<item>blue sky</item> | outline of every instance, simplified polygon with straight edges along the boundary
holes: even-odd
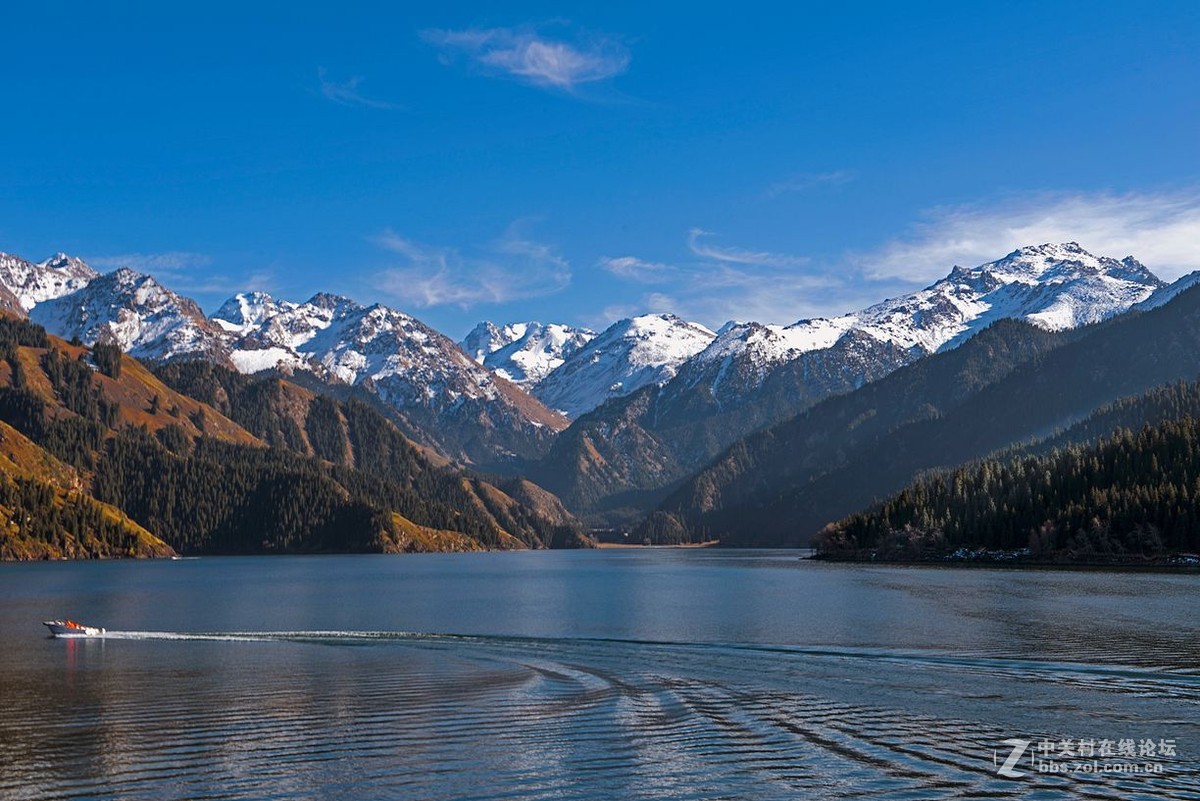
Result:
[[[61,249],[108,269],[125,263],[152,273],[212,311],[229,293],[249,286],[299,301],[322,289],[403,308],[457,338],[479,320],[562,320],[598,327],[627,314],[671,310],[714,327],[731,318],[783,322],[852,309],[939,278],[955,263],[978,264],[1026,243],[1074,238],[1097,253],[1136,255],[1166,278],[1200,266],[1200,4],[1189,2],[654,4],[617,2],[404,4],[18,3],[0,13],[5,34],[0,144],[0,249],[39,259]]]

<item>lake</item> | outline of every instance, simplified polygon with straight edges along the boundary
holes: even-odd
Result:
[[[0,564],[0,799],[108,798],[461,799],[1130,798],[1200,798],[1200,576],[839,565],[802,561],[788,551],[624,550],[426,555],[221,558],[176,561]],[[60,615],[110,629],[104,640],[55,640],[40,622]]]

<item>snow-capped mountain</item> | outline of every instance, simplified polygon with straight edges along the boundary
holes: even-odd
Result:
[[[408,315],[381,305],[365,307],[343,297],[320,293],[303,304],[277,300],[264,293],[244,293],[229,300],[210,320],[192,300],[174,293],[151,277],[123,268],[101,276],[81,261],[60,254],[39,264],[0,254],[0,308],[30,318],[55,335],[87,342],[112,341],[134,356],[156,361],[205,359],[251,373],[277,368],[303,378],[308,372],[340,393],[362,390],[389,408],[411,437],[457,459],[493,463],[510,457],[533,458],[543,453],[566,420],[506,380],[472,361],[449,339]]]
[[[29,312],[30,319],[55,334],[67,338],[77,337],[88,344],[103,340],[116,342],[123,350],[139,358],[164,361],[201,358],[228,364],[228,351],[222,333],[211,324],[195,302],[164,287],[150,276],[123,268],[93,278],[73,292],[37,302]]]
[[[498,326],[490,322],[480,322],[459,345],[476,362],[529,391],[597,335],[592,330],[559,324],[544,324],[537,322],[512,323]]]
[[[954,346],[999,319],[1024,319],[1047,330],[1061,330],[1107,319],[1147,300],[1166,286],[1132,256],[1120,260],[1094,256],[1073,242],[1023,247],[998,260],[971,268],[955,267],[948,276],[924,289],[835,318],[803,320],[788,326],[731,323],[722,328],[716,339],[687,366],[685,385],[690,388],[704,382],[721,402],[737,402],[737,395],[760,386],[775,369],[808,354],[830,349],[852,331],[902,350],[913,359]]]
[[[835,318],[806,320],[787,326],[746,323],[728,323],[704,349],[678,367],[676,375],[654,393],[639,393],[612,402],[580,418],[555,445],[537,476],[581,512],[601,510],[625,497],[649,497],[700,467],[746,434],[793,416],[832,395],[848,392],[934,352],[951,348],[1003,317],[1023,319],[1047,329],[1069,328],[1114,316],[1169,289],[1133,257],[1119,260],[1091,255],[1074,243],[1024,247],[998,260],[972,268],[955,267],[946,277],[922,290]],[[575,360],[571,360],[540,386],[539,393]]]
[[[313,349],[303,347],[332,325],[336,317],[343,317],[358,305],[343,297],[320,293],[304,303],[277,300],[263,291],[237,294],[224,303],[212,316],[212,322],[229,335],[232,361],[241,373],[254,373],[277,368],[287,371],[298,369],[310,369],[321,363],[314,358]]]
[[[435,443],[452,456],[485,462],[506,455],[531,456],[567,422],[507,381],[473,361],[449,339],[405,313],[380,305],[362,306],[347,298],[321,293],[303,303],[279,301],[262,292],[238,295],[228,301],[212,316],[213,323],[226,333],[232,363],[242,372],[257,372],[278,367],[288,370],[307,370],[340,383],[367,389],[404,418],[416,438]]]
[[[38,303],[65,295],[81,288],[99,274],[81,260],[59,253],[42,262],[34,263],[8,253],[0,253],[0,283],[10,296],[15,297],[21,309],[27,312]]]
[[[731,322],[717,333],[670,315],[650,315],[620,321],[598,335],[585,329],[540,323],[480,324],[459,347],[411,316],[384,306],[363,306],[340,296],[320,294],[301,304],[258,293],[236,295],[208,319],[192,301],[127,268],[100,276],[80,260],[59,254],[38,264],[0,253],[0,308],[30,316],[56,334],[88,341],[110,337],[134,355],[159,360],[205,357],[249,373],[277,368],[368,391],[394,410],[414,436],[464,460],[491,461],[506,455],[537,456],[567,422],[554,408],[576,419],[612,399],[633,395],[630,408],[609,408],[575,438],[616,466],[622,445],[612,436],[614,420],[664,477],[670,462],[688,470],[743,433],[795,413],[833,393],[847,391],[933,352],[953,347],[997,319],[1021,318],[1048,329],[1068,328],[1104,319],[1132,308],[1153,308],[1200,280],[1194,273],[1167,287],[1132,257],[1119,260],[1091,255],[1074,243],[1026,247],[979,267],[955,269],[925,289],[845,315],[782,326]],[[565,463],[584,464],[570,452]]]
[[[630,394],[647,385],[665,383],[674,376],[679,366],[703,350],[717,335],[698,323],[689,322],[670,314],[653,314],[618,321],[576,351],[534,387],[533,393],[548,406],[572,418],[591,410],[611,398]]]
[[[1168,285],[1161,287],[1144,300],[1134,306],[1135,310],[1146,311],[1164,305],[1186,290],[1190,289],[1200,283],[1200,271],[1195,271],[1185,275]]]

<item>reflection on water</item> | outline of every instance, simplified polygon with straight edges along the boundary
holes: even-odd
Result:
[[[1200,604],[1193,576],[879,568],[803,564],[791,554],[636,550],[619,552],[199,560],[187,563],[15,565],[0,567],[0,798],[721,798],[1200,797],[1200,672],[1197,667]],[[1011,739],[1173,739],[1179,747],[1160,775],[997,775]],[[67,613],[112,630],[104,640],[52,640],[39,631],[42,618]]]

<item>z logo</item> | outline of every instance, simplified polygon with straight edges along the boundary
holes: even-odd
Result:
[[[1011,746],[1012,750],[1005,761],[999,767],[997,771],[998,775],[1010,778],[1022,778],[1026,773],[1013,770],[1030,745],[1030,740],[1012,738],[1001,741],[1003,745]],[[994,751],[994,764],[998,759],[998,754]]]

